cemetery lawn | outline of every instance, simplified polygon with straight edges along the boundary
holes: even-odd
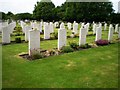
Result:
[[[3,83],[3,88],[117,88],[118,86],[118,43],[100,47],[88,49],[86,50],[78,51],[71,53],[61,55],[57,56],[53,56],[33,61],[29,61],[18,57],[18,54],[22,52],[27,52],[28,50],[28,45],[27,43],[24,43],[20,44],[13,44],[2,46],[2,59],[3,59],[2,63],[3,71],[2,75]],[[40,46],[42,47],[46,47],[51,48],[54,41],[53,39],[51,42],[52,44],[50,44],[46,44]],[[45,42],[49,43],[49,40]]]

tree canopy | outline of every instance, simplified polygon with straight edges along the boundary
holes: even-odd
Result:
[[[51,0],[46,0],[48,1],[44,0],[41,0],[41,2],[37,2],[37,3],[34,8],[33,15],[34,19],[39,20],[43,19],[43,20],[47,21],[46,20],[52,21],[54,18],[53,12],[55,8],[55,6],[52,2]],[[44,1],[45,1],[45,2],[44,3]]]
[[[120,18],[120,14],[118,14],[114,13],[113,6],[112,2],[70,2],[70,0],[68,0],[60,6],[55,7],[55,6],[51,0],[42,0],[38,1],[35,5],[33,12],[33,14],[27,13],[22,13],[14,15],[10,12],[9,12],[6,14],[2,12],[3,19],[7,19],[11,17],[15,17],[13,18],[17,20],[19,19],[23,20],[27,19],[32,20],[30,19],[38,20],[51,21],[55,20],[53,21],[66,21],[71,22],[75,21],[80,22],[94,22],[92,21],[99,22],[107,21],[110,22],[116,22],[114,23],[120,22],[119,20],[116,20],[116,18],[118,19]],[[71,1],[75,1],[73,0],[71,0]],[[115,20],[117,21],[114,21]]]

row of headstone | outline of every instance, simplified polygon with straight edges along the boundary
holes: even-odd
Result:
[[[33,53],[40,52],[40,35],[39,30],[30,30],[29,33],[29,55],[31,55]],[[67,35],[66,30],[64,26],[64,23],[61,23],[60,28],[59,30],[58,28],[58,50],[59,50],[64,46],[66,46],[67,39]],[[87,44],[86,43],[87,29],[87,27],[88,26],[84,25],[80,28],[79,39],[79,46]],[[95,41],[100,40],[102,36],[102,26],[100,23],[98,26],[97,24],[96,31],[96,36]],[[108,41],[112,41],[113,37],[113,28],[112,24],[110,24],[109,29],[108,37]],[[44,23],[45,32],[46,32],[48,27],[49,27],[48,23]],[[119,29],[119,33],[118,37],[120,38],[120,26]],[[48,38],[47,36],[46,38]],[[50,32],[49,33],[50,35]]]

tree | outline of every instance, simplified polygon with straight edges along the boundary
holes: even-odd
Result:
[[[15,17],[16,20],[26,20],[24,19],[32,20],[32,14],[28,13],[18,13],[20,14],[16,14]]]
[[[47,3],[46,0],[41,0],[39,3],[38,1],[34,8],[33,15],[34,19],[39,20],[43,19],[45,21],[50,21],[54,20],[54,12],[55,6],[52,2],[51,0],[47,0]]]
[[[62,10],[63,8],[65,9],[64,12],[65,10],[64,15],[65,16],[64,20],[73,22],[74,20],[77,21],[87,21],[91,22],[94,21],[98,22],[101,21],[105,21],[109,20],[111,14],[114,13],[113,6],[111,2],[69,2],[69,0],[65,0],[67,1],[64,3],[65,4],[61,6]],[[75,0],[70,0],[73,1]]]
[[[7,20],[7,16],[4,12],[0,12],[0,19],[5,20]]]
[[[7,19],[13,19],[14,18],[14,14],[13,13],[9,11],[6,15],[7,15]]]
[[[120,13],[113,13],[112,15],[111,13],[110,22],[110,23],[114,23],[118,24],[119,23],[120,25]]]

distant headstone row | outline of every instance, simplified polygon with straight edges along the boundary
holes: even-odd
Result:
[[[44,39],[50,39],[50,34],[53,33],[55,28],[60,26],[60,28],[58,30],[58,50],[59,50],[64,46],[66,46],[67,38],[67,31],[65,27],[65,24],[62,22],[59,26],[59,23],[57,22],[53,23],[53,22],[48,23],[46,22],[31,22],[28,24],[24,23],[26,22],[20,21],[20,24],[22,28],[23,33],[25,33],[25,41],[29,41],[29,54],[30,56],[33,52],[38,52],[40,48],[40,31],[41,33],[43,28],[44,30]],[[86,43],[86,37],[89,31],[90,25],[90,23],[84,24],[86,23],[81,23],[80,31],[79,29],[78,31],[78,26],[79,24],[75,22],[73,24],[73,29],[72,27],[72,23],[68,22],[67,25],[68,30],[71,30],[72,28],[72,32],[76,35],[77,34],[79,34],[79,46],[87,44]],[[13,22],[9,24],[5,22],[6,23],[0,24],[1,25],[3,26],[0,29],[0,30],[2,33],[2,41],[3,45],[5,43],[10,43],[10,35],[13,31],[16,26],[16,22]],[[93,22],[93,28],[92,26],[93,34],[96,34],[95,41],[97,41],[101,39],[102,37],[102,25],[101,23],[97,24]],[[108,41],[112,41],[113,37],[113,35],[114,29],[112,24],[110,24],[109,29],[108,37]],[[115,32],[118,33],[118,38],[120,38],[120,28],[117,23],[115,27]],[[107,30],[107,23],[105,23],[104,26],[104,30]]]

